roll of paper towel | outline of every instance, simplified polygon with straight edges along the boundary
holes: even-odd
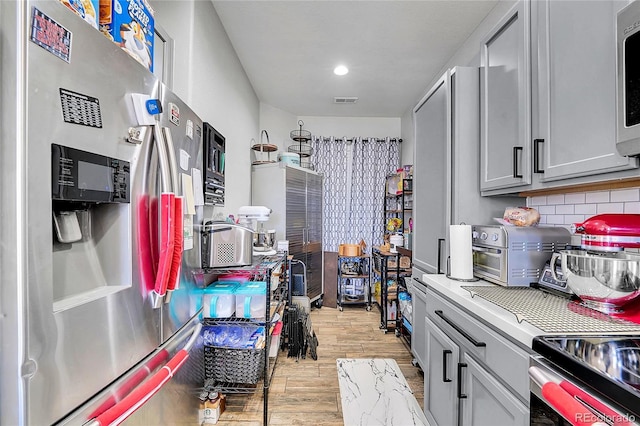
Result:
[[[450,277],[454,279],[467,280],[472,280],[473,278],[472,232],[471,225],[450,225],[449,238],[450,236]]]

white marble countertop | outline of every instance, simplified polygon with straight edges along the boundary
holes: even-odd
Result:
[[[391,426],[430,425],[394,359],[344,359],[336,359],[342,406],[343,418],[345,426]]]
[[[422,281],[435,290],[472,313],[484,320],[494,328],[499,330],[506,335],[525,346],[531,349],[533,337],[543,335],[551,335],[525,321],[519,323],[515,315],[507,310],[481,297],[472,297],[471,293],[467,290],[462,288],[464,286],[491,286],[496,285],[486,281],[481,280],[473,282],[463,282],[450,279],[444,275],[438,274],[423,274]]]

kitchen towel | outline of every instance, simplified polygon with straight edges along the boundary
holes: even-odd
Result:
[[[454,279],[467,280],[473,279],[472,233],[471,225],[450,225],[449,235],[450,239],[450,277]]]

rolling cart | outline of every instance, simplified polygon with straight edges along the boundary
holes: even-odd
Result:
[[[352,256],[338,255],[338,277],[337,300],[338,309],[342,311],[344,305],[365,305],[367,311],[371,310],[370,264],[370,257],[366,255]]]

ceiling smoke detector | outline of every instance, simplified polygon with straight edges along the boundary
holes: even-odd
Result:
[[[339,104],[353,104],[357,102],[358,101],[358,97],[334,97],[334,103]]]

